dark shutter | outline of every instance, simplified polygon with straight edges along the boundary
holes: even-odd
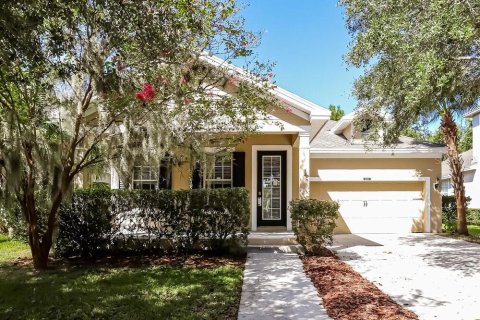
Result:
[[[170,159],[171,158],[165,157],[167,158],[162,159],[160,163],[159,170],[159,189],[166,189],[170,190],[172,186],[172,163]]]
[[[233,152],[233,165],[232,182],[232,186],[235,187],[245,187],[245,152]]]
[[[192,173],[192,189],[197,189],[202,188],[203,184],[202,177],[201,164],[200,162],[196,162]]]

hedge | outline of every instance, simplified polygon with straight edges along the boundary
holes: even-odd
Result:
[[[306,252],[310,254],[321,254],[324,250],[324,245],[331,242],[334,229],[336,225],[336,220],[338,216],[339,205],[336,201],[309,199],[295,200],[290,202],[290,209],[293,229],[298,243],[302,245]]]
[[[178,252],[191,251],[197,249],[222,250],[234,243],[246,246],[248,231],[249,207],[248,192],[243,188],[229,188],[227,189],[201,189],[176,191],[164,190],[147,191],[133,190],[106,190],[92,189],[75,191],[70,204],[63,206],[60,212],[59,233],[56,245],[56,252],[62,256],[90,256],[105,252],[174,250]]]
[[[454,195],[442,195],[442,219],[443,231],[451,233],[454,233],[456,229],[457,209],[456,203],[456,199]],[[467,209],[467,224],[480,225],[480,209]],[[467,197],[467,207],[472,198]]]
[[[469,225],[473,225],[480,226],[480,209],[476,209],[471,208],[467,209],[467,224]]]

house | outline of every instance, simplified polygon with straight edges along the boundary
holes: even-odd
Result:
[[[362,133],[355,130],[353,124],[353,113],[345,116],[338,121],[330,121],[330,111],[277,86],[272,92],[283,107],[271,111],[268,118],[262,120],[259,132],[251,136],[232,150],[232,157],[216,159],[209,171],[186,163],[177,166],[161,165],[157,167],[135,166],[130,185],[134,188],[150,189],[155,188],[185,189],[192,188],[246,187],[251,195],[251,209],[250,226],[252,231],[269,230],[292,230],[292,225],[288,205],[292,199],[305,198],[336,200],[340,202],[340,215],[335,233],[386,233],[441,232],[441,193],[437,190],[441,175],[441,158],[444,150],[442,146],[402,137],[395,148],[385,148],[374,145],[365,146]],[[113,169],[108,180],[113,188],[121,188],[123,183]],[[232,66],[235,72],[242,71]]]
[[[473,148],[467,151],[463,152],[460,156],[463,162],[463,169],[465,192],[466,196],[471,198],[469,205],[470,208],[480,208],[480,173],[477,169],[479,165],[480,157],[480,108],[475,108],[464,116],[473,120],[472,121],[473,143]],[[442,162],[442,194],[447,195],[454,195],[453,186],[451,180],[450,170],[447,159]]]

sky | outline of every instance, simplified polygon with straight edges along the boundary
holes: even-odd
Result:
[[[276,66],[274,72],[277,85],[323,107],[327,107],[331,104],[340,105],[348,114],[356,105],[356,101],[351,92],[354,80],[361,74],[360,70],[350,67],[344,62],[343,57],[347,52],[351,38],[345,26],[344,18],[341,7],[337,6],[336,0],[247,0],[247,7],[239,14],[245,18],[247,30],[261,32],[262,36],[261,44],[255,51],[259,60],[275,62]]]

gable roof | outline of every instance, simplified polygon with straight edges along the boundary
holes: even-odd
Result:
[[[469,150],[464,152],[460,154],[460,157],[463,162],[462,166],[462,170],[463,172],[477,169],[473,160],[473,149]],[[451,177],[451,172],[448,160],[444,160],[443,162],[442,160],[442,179],[447,179]]]
[[[419,141],[409,137],[404,136],[400,136],[398,144],[391,148],[385,148],[379,144],[375,144],[353,143],[341,133],[334,133],[338,131],[340,121],[329,120],[320,130],[312,140],[310,143],[310,148],[322,152],[329,150],[333,151],[356,152],[371,152],[380,151],[384,152],[387,150],[393,152],[391,153],[406,151],[419,151],[428,152],[435,148],[437,153],[443,152],[444,145],[423,141]]]
[[[291,92],[277,86],[273,86],[270,90],[270,93],[278,99],[280,103],[286,107],[291,107],[294,114],[308,120],[317,119],[322,119],[326,120],[330,118],[330,112],[329,110],[318,105]],[[247,80],[247,71],[244,69],[236,66],[216,56],[206,53],[201,56],[202,60],[216,67],[225,68],[230,71],[231,71],[232,77],[239,77]]]

